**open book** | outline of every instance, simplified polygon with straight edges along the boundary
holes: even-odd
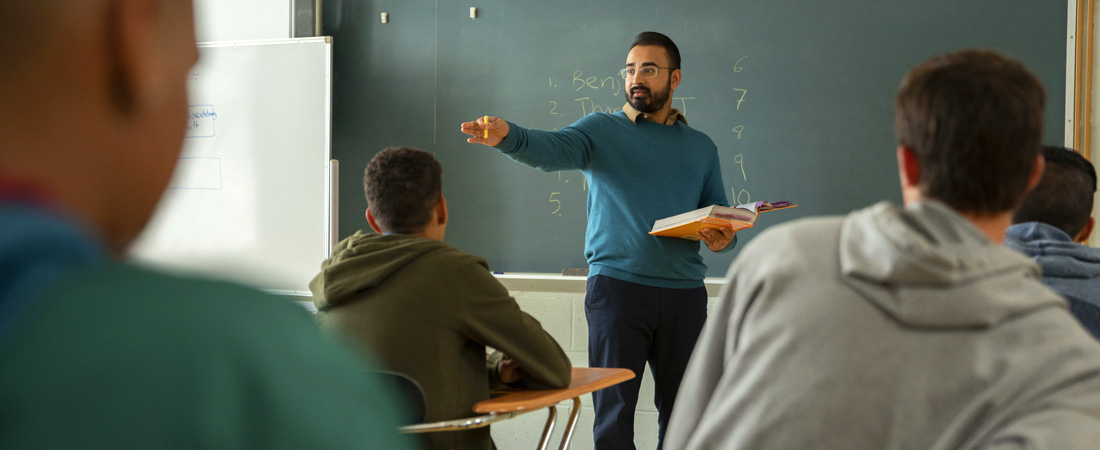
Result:
[[[696,235],[701,228],[731,228],[736,231],[754,226],[759,213],[775,210],[797,207],[797,205],[789,201],[760,201],[731,207],[714,205],[663,219],[657,220],[649,234],[654,235],[696,240],[701,239]]]

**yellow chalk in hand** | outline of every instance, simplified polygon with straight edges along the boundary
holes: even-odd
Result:
[[[487,128],[485,128],[484,131],[484,138],[487,139],[489,135],[489,132]],[[484,116],[483,121],[486,127],[488,124],[488,115]]]

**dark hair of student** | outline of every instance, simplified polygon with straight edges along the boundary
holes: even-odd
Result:
[[[924,196],[942,201],[958,211],[982,215],[996,214],[1013,210],[1023,195],[1040,146],[1045,93],[1040,83],[1030,71],[1018,62],[990,51],[966,50],[932,58],[911,70],[903,79],[896,97],[895,129],[900,144],[912,150],[921,167],[919,186]]]
[[[663,34],[657,32],[647,31],[637,35],[630,48],[631,49],[637,46],[659,46],[664,48],[669,58],[670,66],[675,69],[679,69],[681,62],[680,54],[677,46],[670,38]]]
[[[1012,223],[1019,223],[1036,221],[1046,223],[1060,229],[1073,238],[1086,226],[1093,209],[1093,200],[1097,187],[1097,177],[1095,168],[1089,161],[1079,154],[1067,148],[1052,146],[1043,146],[1042,151],[1046,164],[1042,178],[1038,185],[1026,195],[1013,215]]]
[[[369,208],[377,224],[383,231],[404,234],[409,234],[421,231],[430,221],[433,210],[442,195],[441,165],[430,153],[406,147],[389,147],[378,153],[367,166],[364,177],[364,189]]]

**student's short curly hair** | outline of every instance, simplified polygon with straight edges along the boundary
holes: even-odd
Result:
[[[1042,152],[1046,162],[1043,175],[1038,185],[1026,195],[1014,214],[1012,220],[1013,224],[1034,221],[1046,223],[1062,230],[1072,238],[1085,228],[1092,213],[1094,193],[1097,189],[1097,176],[1094,166],[1085,158],[1072,150],[1062,147],[1044,146]]]
[[[432,211],[442,195],[442,167],[430,153],[407,147],[389,147],[378,153],[369,163],[364,173],[364,188],[368,206],[378,226],[385,232],[409,234],[423,230],[428,224],[432,216]]]
[[[1023,195],[1040,148],[1045,93],[1039,81],[1021,63],[989,51],[967,50],[932,58],[913,69],[904,77],[896,97],[896,116],[895,127],[899,143],[912,151],[920,165],[919,189],[924,196],[942,201],[958,211],[979,214],[996,214],[1013,210]]]

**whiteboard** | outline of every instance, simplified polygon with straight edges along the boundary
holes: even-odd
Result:
[[[195,0],[194,5],[196,35],[197,41],[229,41],[290,38],[292,25],[292,0]]]
[[[269,290],[308,294],[308,283],[328,255],[336,224],[335,181],[330,161],[331,37],[282,40],[206,43],[199,45],[199,62],[190,74],[187,131],[177,169],[148,227],[129,252],[135,262],[179,272],[232,280]]]

